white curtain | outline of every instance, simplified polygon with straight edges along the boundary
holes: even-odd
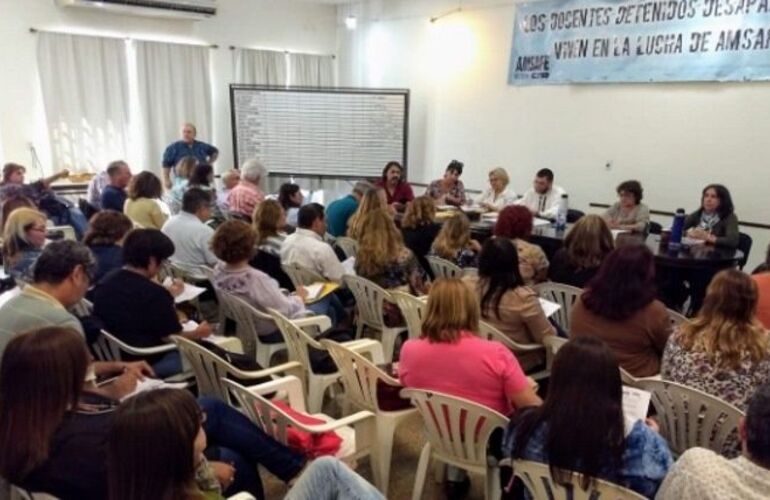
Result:
[[[119,39],[40,32],[38,36],[37,59],[43,98],[50,138],[54,170],[64,169],[100,171],[111,161],[126,158],[129,129],[129,111],[128,70],[125,41]]]
[[[290,85],[295,86],[326,87],[331,87],[335,85],[334,68],[334,57],[308,54],[289,54],[290,66]]]
[[[209,47],[152,42],[136,42],[137,76],[139,104],[142,117],[141,127],[144,140],[144,163],[140,168],[160,173],[163,150],[171,143],[181,138],[181,130],[183,123],[189,122],[195,124],[197,131],[197,140],[211,143],[212,119],[212,98]]]
[[[234,62],[234,82],[244,84],[287,85],[287,66],[286,55],[284,52],[264,50],[258,50],[237,48],[233,50]]]

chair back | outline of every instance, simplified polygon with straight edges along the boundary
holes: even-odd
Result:
[[[553,360],[558,351],[562,346],[568,342],[568,339],[553,335],[555,336],[549,336],[544,339],[544,343],[546,348],[546,365],[549,372],[553,364]]]
[[[100,361],[122,361],[122,354],[120,346],[122,342],[118,340],[115,336],[106,331],[102,330],[95,341],[91,345],[91,349],[96,359]]]
[[[300,286],[304,286],[319,282],[324,282],[329,281],[313,270],[301,266],[297,264],[282,264],[282,270],[286,273],[293,284],[295,289]]]
[[[381,331],[385,328],[383,313],[383,304],[386,300],[390,302],[395,302],[388,291],[369,280],[359,276],[345,275],[342,279],[355,298],[358,314],[358,321],[376,330]]]
[[[518,353],[544,350],[546,346],[539,344],[520,344],[503,333],[493,325],[483,320],[479,322],[479,333],[482,338],[499,342],[506,346],[513,352]]]
[[[340,248],[347,258],[356,257],[358,251],[359,245],[358,241],[352,238],[344,236],[341,236],[336,238],[335,242],[336,246]]]
[[[432,391],[417,389],[405,389],[401,391],[401,396],[409,398],[421,416],[433,454],[438,456],[442,461],[459,467],[478,471],[488,469],[487,446],[490,435],[497,429],[505,429],[508,423],[508,418],[493,410],[468,400]]]
[[[192,341],[180,336],[173,336],[172,339],[176,344],[183,357],[187,360],[191,367],[195,378],[199,397],[212,397],[230,404],[230,397],[228,388],[223,381],[228,374],[237,371],[235,367],[208,349]]]
[[[660,235],[662,231],[662,225],[659,223],[653,221],[649,221],[647,229],[649,234],[651,234]]]
[[[690,320],[687,317],[677,311],[671,309],[667,309],[671,325],[675,328],[684,323],[686,323]]]
[[[566,222],[569,223],[574,223],[576,222],[585,215],[582,211],[575,209],[568,209],[567,213]]]
[[[570,318],[572,309],[575,302],[582,293],[582,289],[568,285],[549,281],[535,285],[535,289],[542,298],[559,304],[562,307],[552,315],[552,318],[567,335],[569,335],[570,329]]]
[[[10,489],[10,500],[60,500],[56,497],[47,493],[37,492],[30,492],[20,487],[11,484]]]
[[[427,301],[405,292],[397,291],[391,291],[390,294],[392,298],[398,306],[405,320],[407,326],[410,339],[415,339],[421,337],[422,325],[427,309]]]
[[[753,244],[753,240],[751,236],[745,233],[741,232],[739,234],[738,249],[743,252],[743,256],[740,260],[738,264],[739,267],[742,271],[748,261],[749,255]]]
[[[245,355],[255,357],[262,344],[259,339],[258,330],[258,320],[273,321],[272,317],[268,314],[259,310],[243,299],[231,293],[220,290],[219,295],[224,305],[225,316],[232,315],[232,319],[236,321],[236,336],[241,341]]]
[[[426,258],[436,279],[443,278],[459,278],[463,276],[463,269],[459,266],[450,261],[440,257],[431,255],[427,255]]]
[[[515,476],[521,479],[533,498],[538,499],[563,500],[631,500],[644,499],[645,497],[633,491],[616,484],[598,479],[593,480],[588,491],[582,489],[580,482],[582,475],[578,473],[571,473],[570,486],[565,487],[555,483],[552,479],[549,466],[542,463],[525,460],[513,460],[513,469]]]
[[[745,415],[736,407],[720,399],[693,388],[669,381],[642,379],[637,382],[637,386],[652,393],[651,399],[656,411],[661,434],[667,441],[672,452],[676,455],[680,455],[689,448],[696,447],[708,448],[717,453],[724,454],[725,445],[731,435],[737,432],[739,420]]]
[[[323,349],[322,345],[288,318],[275,309],[268,309],[268,313],[275,323],[282,334],[287,347],[289,360],[299,362],[308,373],[313,373],[308,351],[308,345],[317,349]]]
[[[209,280],[209,276],[213,276],[213,270],[212,270],[206,266],[196,265],[175,261],[168,261],[168,271],[172,278],[179,279],[187,283],[195,283]]]

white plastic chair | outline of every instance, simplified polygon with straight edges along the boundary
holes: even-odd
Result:
[[[121,361],[123,353],[142,358],[146,358],[154,355],[163,354],[177,350],[176,344],[172,343],[164,344],[159,346],[143,348],[132,346],[122,341],[112,334],[103,329],[91,347],[96,358],[101,361]],[[163,379],[169,382],[177,382],[188,381],[194,376],[183,359],[183,372]]]
[[[637,382],[639,387],[652,393],[651,401],[656,411],[661,435],[666,439],[673,454],[680,455],[691,447],[704,447],[720,454],[725,453],[725,445],[732,433],[737,433],[739,421],[745,414],[736,407],[720,399],[693,388],[669,381],[642,379]]]
[[[386,362],[392,361],[394,352],[396,338],[408,329],[407,326],[387,327],[384,320],[384,301],[395,303],[395,300],[388,291],[369,280],[356,276],[347,275],[342,279],[355,297],[358,314],[356,337],[361,339],[365,326],[379,332]]]
[[[304,380],[307,391],[308,406],[312,412],[317,412],[321,410],[326,390],[339,380],[340,374],[339,370],[329,374],[315,373],[310,362],[308,347],[312,347],[321,350],[325,350],[324,346],[302,329],[298,321],[288,319],[279,312],[269,308],[269,312],[285,339],[290,360],[298,362],[303,366],[305,378]],[[359,352],[368,352],[375,364],[383,364],[382,346],[379,342],[369,339],[363,339],[346,342],[342,344]],[[315,318],[325,318],[327,329],[330,325],[330,319],[324,315]]]
[[[421,415],[426,432],[428,441],[422,449],[418,465],[412,499],[421,500],[429,463],[433,459],[485,477],[485,499],[499,499],[501,494],[500,488],[499,469],[497,463],[492,463],[487,454],[487,446],[490,435],[497,429],[505,429],[508,423],[508,418],[493,410],[468,400],[430,391],[415,389],[404,389],[401,394],[410,399]]]
[[[24,489],[14,485],[10,485],[10,500],[59,500],[58,497],[45,493],[39,492],[30,492]]]
[[[408,293],[399,291],[391,291],[390,294],[392,298],[398,306],[406,323],[410,340],[420,338],[422,331],[422,325],[427,309],[427,301]]]
[[[355,239],[348,237],[344,236],[340,236],[335,239],[335,244],[340,248],[347,258],[356,257],[358,252],[359,244]]]
[[[549,336],[544,339],[544,344],[546,348],[546,362],[547,370],[550,372],[553,362],[553,360],[556,354],[561,347],[568,342],[568,339],[553,335],[555,336]]]
[[[463,276],[463,269],[459,266],[450,261],[440,257],[431,255],[427,255],[426,258],[429,264],[435,278],[459,278]]]
[[[267,314],[260,311],[249,303],[236,295],[220,290],[218,294],[227,316],[232,317],[236,323],[236,336],[241,340],[245,354],[254,358],[261,367],[268,367],[274,354],[287,349],[285,342],[269,343],[262,342],[257,332],[257,324],[261,319],[272,322],[272,318]]]
[[[77,241],[76,233],[74,227],[70,225],[62,225],[58,226],[51,226],[46,228],[47,232],[53,232],[60,231],[64,237],[61,239],[68,240]]]
[[[301,381],[297,377],[288,376],[265,384],[249,389],[231,380],[224,381],[244,412],[253,423],[271,437],[282,444],[287,445],[287,429],[290,427],[313,434],[334,431],[342,438],[343,442],[336,457],[348,462],[369,455],[375,470],[378,457],[374,452],[376,445],[375,416],[371,412],[363,411],[336,420],[322,413],[313,413],[305,408]],[[288,404],[293,410],[304,413],[310,412],[312,416],[325,421],[325,424],[302,424],[261,395],[271,392],[280,392],[287,393]]]
[[[374,470],[375,482],[379,490],[386,496],[388,492],[393,440],[396,429],[399,424],[416,413],[416,409],[410,408],[394,411],[380,410],[377,394],[378,381],[393,387],[401,387],[399,381],[389,376],[370,361],[359,354],[336,342],[329,340],[320,340],[321,344],[328,350],[338,367],[345,390],[345,399],[357,408],[369,411],[376,415],[377,438],[378,469]]]
[[[639,382],[643,380],[662,380],[661,374],[647,377],[636,377],[632,375],[622,367],[619,367],[622,382],[625,385],[637,388],[641,388]]]
[[[682,324],[690,321],[688,318],[679,312],[671,309],[667,309],[671,325],[675,328]]]
[[[553,500],[640,500],[646,497],[619,485],[595,478],[587,491],[582,489],[580,482],[582,475],[574,472],[571,477],[571,487],[567,488],[555,483],[552,479],[548,464],[524,460],[513,460],[513,473],[521,479],[533,498],[540,500],[544,499]]]
[[[295,287],[311,285],[311,284],[319,282],[326,282],[328,280],[314,270],[308,269],[297,264],[282,264],[282,268],[289,278]]]
[[[557,303],[562,307],[552,315],[553,319],[566,334],[570,335],[570,318],[573,306],[575,302],[582,293],[582,289],[568,285],[549,281],[533,286],[541,298]]]
[[[516,355],[521,353],[530,352],[541,351],[545,352],[546,348],[544,344],[521,344],[515,341],[503,333],[498,329],[489,323],[483,320],[479,322],[479,332],[481,337],[489,340],[493,340],[502,343]],[[549,370],[545,369],[534,373],[528,374],[533,379],[538,380],[549,377]]]
[[[172,340],[176,343],[182,356],[190,365],[196,380],[198,396],[213,397],[230,404],[231,400],[229,391],[222,381],[229,376],[236,377],[240,380],[257,380],[268,377],[291,375],[302,376],[302,367],[299,363],[291,361],[277,366],[254,371],[244,371],[239,369],[213,352],[190,340],[179,336],[173,336]]]

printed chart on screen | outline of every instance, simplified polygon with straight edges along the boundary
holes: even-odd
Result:
[[[348,178],[379,177],[387,162],[396,160],[406,167],[408,130],[409,91],[404,89],[366,89],[290,88],[249,85],[230,85],[235,162],[238,166],[252,157],[261,161],[270,172],[301,177],[325,177]]]

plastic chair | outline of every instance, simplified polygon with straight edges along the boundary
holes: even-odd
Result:
[[[546,347],[542,344],[521,344],[515,341],[503,333],[498,329],[489,323],[483,320],[479,322],[479,333],[482,338],[499,342],[503,344],[515,354],[537,351],[545,351]],[[540,380],[549,376],[549,370],[545,369],[528,375],[535,380]]]
[[[458,278],[463,276],[463,269],[459,266],[448,260],[432,255],[428,255],[426,258],[436,279],[444,277],[447,278]]]
[[[487,455],[487,446],[491,433],[497,429],[505,429],[508,424],[508,418],[493,410],[468,400],[436,392],[417,389],[404,389],[401,394],[410,399],[421,415],[426,432],[428,441],[422,449],[418,465],[412,499],[421,500],[427,473],[428,466],[431,459],[485,476],[485,499],[499,499],[501,494],[500,488],[499,469],[496,463],[490,464],[490,459]]]
[[[328,350],[338,367],[342,375],[341,379],[344,387],[346,400],[357,408],[369,411],[375,414],[376,418],[377,438],[377,447],[375,451],[378,455],[379,468],[373,471],[378,489],[386,496],[388,492],[393,440],[396,429],[399,424],[416,413],[416,409],[412,408],[394,411],[389,411],[380,409],[377,393],[378,382],[394,387],[401,387],[399,381],[389,376],[370,361],[359,354],[334,341],[328,340],[321,340],[321,344]]]
[[[672,327],[677,327],[682,324],[689,322],[689,319],[685,316],[677,311],[671,309],[667,309],[670,321]]]
[[[661,434],[667,441],[672,452],[676,455],[680,455],[689,448],[696,447],[708,448],[717,453],[723,454],[727,440],[731,434],[737,433],[739,419],[746,415],[733,405],[696,389],[668,381],[643,379],[638,382],[639,387],[652,393],[651,399],[656,411]]]
[[[58,497],[45,493],[39,492],[31,492],[24,489],[20,487],[14,485],[10,485],[10,500],[59,500]]]
[[[571,487],[565,487],[555,483],[552,479],[548,464],[525,460],[513,460],[513,473],[521,479],[533,498],[537,499],[562,500],[631,500],[644,499],[645,497],[631,490],[610,482],[598,479],[594,479],[588,491],[582,489],[580,482],[582,475],[574,472],[571,477]]]
[[[544,344],[546,348],[546,366],[549,374],[552,366],[553,360],[556,354],[561,347],[569,341],[566,338],[557,336],[549,336],[544,339]]]
[[[324,346],[301,328],[299,322],[287,318],[279,312],[273,309],[268,310],[283,335],[288,349],[289,359],[300,363],[304,370],[305,386],[307,390],[308,407],[314,412],[321,411],[324,397],[327,389],[339,380],[340,371],[328,374],[316,373],[310,363],[308,347],[312,347],[321,350],[325,350]],[[380,343],[370,339],[348,341],[342,344],[359,352],[368,352],[375,364],[383,364],[382,347]],[[324,316],[318,316],[326,321],[326,328],[330,327],[330,319]]]
[[[553,319],[562,330],[568,335],[570,331],[570,318],[572,309],[575,302],[582,293],[582,289],[568,285],[549,281],[533,286],[541,298],[560,304],[561,308],[552,315]]]
[[[662,231],[662,225],[659,223],[652,221],[651,220],[648,224],[648,228],[647,229],[649,234],[651,234],[660,235]]]
[[[662,380],[661,374],[647,377],[636,377],[632,375],[622,367],[619,367],[622,383],[625,385],[637,388],[642,388],[639,383],[643,380]]]
[[[267,314],[258,310],[251,304],[239,297],[220,289],[217,294],[224,308],[219,311],[236,321],[236,335],[242,342],[245,354],[254,358],[261,367],[268,367],[274,354],[287,349],[285,342],[269,343],[263,343],[257,332],[257,325],[260,320],[272,322],[272,318]]]
[[[410,339],[418,339],[421,335],[422,329],[422,325],[427,308],[427,301],[408,293],[399,291],[390,291],[390,295],[398,306],[406,323]]]
[[[173,336],[172,339],[178,347],[180,352],[190,365],[196,380],[198,396],[204,396],[213,397],[230,404],[231,400],[229,391],[222,381],[229,376],[236,377],[240,380],[257,380],[278,375],[302,375],[302,366],[296,362],[289,362],[269,368],[253,371],[244,371],[239,369],[213,352],[190,340],[179,336]]]
[[[345,275],[343,280],[355,298],[358,313],[356,338],[361,338],[365,327],[368,327],[381,333],[381,340],[383,347],[386,362],[392,361],[394,352],[396,338],[402,333],[408,330],[407,326],[387,327],[384,321],[384,301],[395,303],[395,300],[388,291],[369,280],[358,276]]]
[[[566,220],[567,218],[567,223],[574,223],[576,222],[586,214],[582,211],[575,209],[569,209],[568,208]]]
[[[375,470],[378,458],[374,452],[376,445],[375,415],[365,410],[336,420],[324,414],[310,412],[312,416],[326,421],[322,424],[302,424],[261,395],[278,391],[287,393],[289,406],[295,411],[307,413],[303,396],[302,384],[297,377],[289,376],[249,389],[234,381],[225,379],[224,381],[246,415],[254,424],[271,437],[282,444],[287,445],[288,427],[313,434],[334,431],[344,440],[336,457],[348,461],[354,460],[369,455]]]
[[[166,353],[177,350],[177,346],[173,343],[164,344],[159,346],[143,348],[132,346],[122,341],[112,334],[102,328],[101,333],[93,344],[91,344],[91,348],[96,358],[101,361],[121,361],[123,353],[140,358],[146,358],[154,355]],[[193,374],[183,361],[183,372],[163,379],[168,382],[179,382],[188,381],[193,378]]]
[[[347,258],[356,257],[358,251],[359,245],[358,241],[357,241],[352,238],[344,236],[341,236],[336,238],[335,242],[336,246],[340,248]]]
[[[282,268],[294,285],[295,289],[300,286],[304,286],[319,282],[326,282],[328,280],[313,270],[308,269],[297,264],[282,264]]]
[[[748,261],[749,256],[751,249],[753,245],[753,240],[750,235],[749,235],[740,231],[739,235],[738,250],[743,251],[743,255],[738,264],[738,266],[742,271]]]

